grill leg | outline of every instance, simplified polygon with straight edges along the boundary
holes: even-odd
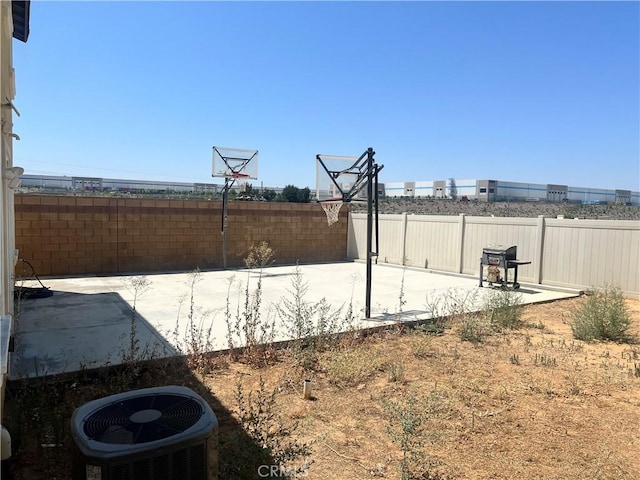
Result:
[[[479,283],[479,287],[483,287],[483,268],[482,259],[480,262],[480,266]]]

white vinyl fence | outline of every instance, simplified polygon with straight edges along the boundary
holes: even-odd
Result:
[[[590,220],[531,218],[448,216],[397,214],[384,214],[379,217],[379,262],[473,275],[479,275],[482,249],[490,245],[517,246],[518,259],[533,262],[519,268],[518,277],[520,282],[585,289],[607,285],[618,286],[626,295],[640,297],[640,221]],[[349,259],[366,259],[366,213],[350,213],[347,255]]]

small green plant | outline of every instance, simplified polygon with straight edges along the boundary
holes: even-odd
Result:
[[[423,449],[427,433],[425,428],[428,412],[424,405],[425,400],[410,392],[405,398],[396,401],[388,400],[383,400],[383,405],[388,417],[387,431],[393,442],[398,444],[402,453],[402,458],[400,466],[402,480],[409,480],[421,478],[422,471],[426,461],[426,454]]]
[[[493,329],[500,330],[518,328],[522,322],[521,318],[523,311],[522,299],[520,294],[510,289],[500,289],[498,290],[490,290],[488,295],[485,300],[484,307],[489,322]]]
[[[432,296],[427,296],[425,307],[426,311],[430,313],[431,318],[436,319],[435,326],[442,327],[443,319],[447,318],[451,320],[455,320],[467,314],[476,310],[476,306],[478,302],[478,294],[476,290],[469,291],[454,289],[448,289],[445,293]]]
[[[405,256],[403,259],[403,264],[399,295],[398,302],[398,312],[401,313],[403,312],[403,309],[406,304],[405,291],[405,277],[407,268],[406,266],[408,262],[408,257]]]
[[[240,337],[240,327],[239,322],[235,322],[232,311],[231,296],[231,291],[235,284],[235,276],[232,276],[227,279],[228,285],[224,312],[225,322],[227,329],[226,339],[230,357],[232,361],[237,361],[239,356],[238,345],[237,341]]]
[[[390,382],[396,383],[404,383],[406,378],[405,373],[405,365],[400,361],[396,360],[392,360],[387,363],[386,368],[387,375]]]
[[[573,313],[571,326],[573,334],[576,339],[589,342],[596,340],[622,342],[629,341],[628,329],[631,323],[631,316],[620,289],[616,287],[608,286],[594,290],[580,308]]]
[[[141,349],[137,333],[137,316],[136,311],[138,298],[146,292],[150,287],[151,283],[147,277],[143,276],[134,276],[125,278],[125,286],[133,295],[132,306],[130,320],[129,342],[128,349],[122,351],[122,359],[123,363],[134,363],[140,360]]]
[[[251,296],[248,281],[245,290],[245,297],[244,310],[240,319],[244,345],[244,358],[251,364],[258,367],[265,366],[272,363],[275,359],[275,351],[273,347],[273,343],[276,334],[275,329],[275,319],[271,316],[263,318],[261,313],[262,291],[262,278],[260,274],[255,290]]]
[[[546,354],[538,354],[536,353],[534,357],[534,365],[539,366],[551,367],[555,367],[557,364],[556,358],[552,357],[551,357]]]
[[[195,295],[196,285],[201,279],[200,269],[196,269],[188,276],[188,293],[180,299],[180,306],[188,298],[188,309],[184,340],[179,340],[180,309],[179,307],[174,334],[177,349],[185,356],[188,366],[203,377],[214,369],[216,359],[212,353],[214,349],[214,339],[212,334],[213,324],[213,319],[210,318],[211,312],[197,308]]]
[[[283,467],[291,467],[292,463],[311,454],[310,446],[297,440],[293,437],[297,429],[297,423],[290,427],[285,425],[284,420],[276,411],[276,390],[269,392],[265,385],[264,379],[260,376],[258,391],[245,393],[242,382],[237,381],[235,396],[237,412],[240,424],[244,430],[262,450],[259,454],[267,463],[273,464]]]
[[[411,339],[411,344],[410,344],[413,355],[419,358],[426,358],[434,356],[436,354],[433,350],[433,336],[429,334],[423,333],[417,329]]]
[[[580,395],[580,394],[582,390],[580,386],[579,376],[577,374],[573,373],[566,376],[567,381],[569,386],[569,394],[572,395]]]
[[[251,248],[249,254],[244,260],[245,264],[248,268],[246,285],[241,282],[236,282],[234,277],[229,278],[224,314],[227,331],[226,337],[231,360],[235,361],[241,358],[256,367],[266,366],[275,360],[276,351],[273,347],[273,342],[275,338],[275,320],[272,315],[263,318],[262,314],[262,291],[263,269],[273,263],[273,250],[266,242],[262,242],[257,246]],[[235,315],[232,311],[231,292],[234,285],[237,289],[238,299]],[[251,288],[251,281],[253,270],[257,270],[257,283],[253,292]]]
[[[132,276],[125,279],[124,284],[125,288],[133,295],[130,315],[129,332],[122,335],[121,340],[124,343],[120,350],[120,364],[118,368],[118,374],[109,379],[115,388],[124,389],[129,389],[140,376],[142,371],[142,362],[146,360],[151,360],[155,355],[155,348],[147,344],[141,346],[137,328],[138,324],[137,305],[139,298],[150,288],[151,284],[150,280],[145,276]]]
[[[477,344],[483,341],[486,335],[490,334],[490,325],[485,316],[481,313],[469,313],[461,317],[460,327],[458,332],[460,337],[463,341],[468,341],[474,344]]]
[[[518,355],[514,353],[514,354],[511,355],[509,359],[511,364],[516,365],[520,365],[520,360]]]
[[[291,280],[291,288],[287,290],[289,295],[281,299],[280,303],[275,306],[275,310],[284,328],[283,334],[292,340],[290,344],[290,351],[299,364],[305,368],[310,368],[316,363],[319,353],[329,348],[337,346],[339,339],[339,333],[351,329],[355,318],[353,310],[353,301],[349,303],[346,314],[342,313],[342,307],[334,310],[324,297],[314,303],[306,299],[309,287],[297,265],[295,272]]]

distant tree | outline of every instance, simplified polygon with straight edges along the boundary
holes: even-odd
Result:
[[[299,189],[293,185],[288,185],[283,188],[283,189],[281,193],[281,196],[284,202],[297,202]]]
[[[253,196],[257,196],[259,195],[259,191],[258,189],[253,187],[251,183],[247,183],[245,189],[243,193],[246,195]]]
[[[457,188],[456,183],[454,178],[450,178],[449,181],[449,196],[454,200],[458,199],[457,198]]]
[[[297,202],[300,203],[309,203],[310,201],[310,189],[307,187],[298,190],[297,195]]]
[[[275,199],[277,195],[275,191],[270,189],[265,189],[262,194],[262,196],[265,200],[270,201],[276,200]]]
[[[286,185],[279,196],[279,201],[297,203],[310,203],[311,193],[308,187],[301,189],[292,185]]]

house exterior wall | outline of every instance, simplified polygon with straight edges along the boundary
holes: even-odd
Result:
[[[14,191],[10,181],[15,174],[13,169],[13,101],[16,95],[13,62],[12,42],[14,28],[12,10],[13,2],[1,1],[0,6],[0,101],[2,105],[0,109],[0,209],[1,215],[0,222],[2,231],[0,235],[0,422],[4,411],[5,386],[9,373],[10,356],[9,347],[9,340],[15,331],[13,294],[14,288],[15,237],[14,220]],[[0,458],[5,461],[12,453],[4,449],[0,453]],[[5,445],[5,432],[3,431],[3,448]]]
[[[2,315],[13,314],[13,289],[12,276],[14,253],[13,195],[13,190],[9,188],[8,180],[6,176],[7,169],[13,167],[13,121],[13,110],[4,104],[14,101],[15,95],[15,90],[12,59],[12,46],[13,24],[10,2],[0,2],[0,98],[3,105],[1,109],[1,144],[0,158],[1,162],[0,197],[2,216],[2,234],[0,238],[0,257],[1,311]]]
[[[221,201],[111,198],[105,197],[27,195],[17,195],[15,208],[16,222],[16,239],[21,258],[31,262],[39,276],[167,271],[215,268],[222,267]],[[251,246],[266,240],[274,250],[277,264],[339,261],[346,258],[347,215],[348,206],[343,206],[338,223],[329,228],[323,208],[316,204],[276,203],[231,201],[228,206],[227,235],[227,266],[242,266]],[[25,275],[30,272],[16,272]]]

